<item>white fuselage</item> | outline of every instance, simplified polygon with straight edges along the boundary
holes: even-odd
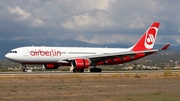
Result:
[[[12,49],[14,50],[12,50],[4,56],[12,61],[20,63],[29,63],[33,64],[40,63],[65,63],[68,61],[63,61],[63,59],[71,58],[76,57],[87,56],[101,54],[106,54],[120,52],[126,52],[131,50],[128,48],[97,48],[73,47],[54,47],[36,46],[26,46],[28,47],[23,47]]]

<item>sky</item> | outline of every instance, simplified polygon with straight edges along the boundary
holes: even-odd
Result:
[[[179,14],[180,6],[180,0],[174,0],[173,2],[169,0],[0,0],[0,40],[18,40],[25,39],[33,41],[37,41],[43,39],[57,39],[62,40],[71,39],[83,41],[90,43],[98,44],[107,43],[119,43],[134,44],[154,21],[157,21],[161,23],[158,33],[157,39],[156,43],[161,44],[171,43],[173,45],[180,45],[180,12]]]

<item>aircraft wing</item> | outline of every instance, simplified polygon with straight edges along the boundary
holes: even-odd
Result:
[[[144,55],[148,53],[153,53],[159,51],[157,50],[153,50],[149,51],[148,49],[148,51],[144,51],[132,52],[134,51],[125,52],[121,53],[123,52],[114,53],[110,54],[112,53],[108,54],[105,54],[93,56],[90,56],[89,59],[93,62],[97,62],[104,61],[109,59],[112,60],[115,58],[119,58],[123,59],[123,57],[128,56],[132,58],[134,58],[136,55],[140,53],[144,53]]]
[[[121,52],[104,54],[100,54],[87,56],[75,57],[64,59],[59,61],[70,61],[74,60],[78,58],[84,59],[88,59],[92,62],[97,62],[104,61],[108,59],[113,60],[111,59],[118,58],[123,58],[124,56],[128,56],[133,58],[135,56],[139,53],[144,53],[145,55],[149,53],[150,54],[154,53],[158,51],[158,48],[157,50],[153,50],[139,51],[134,52],[134,51]]]
[[[150,50],[134,51],[120,52],[112,53],[100,54],[87,56],[75,57],[64,59],[57,61],[60,62],[64,61],[71,62],[72,60],[79,59],[88,59],[92,62],[98,63],[96,62],[102,62],[108,60],[113,60],[115,58],[122,58],[122,59],[126,56],[131,57],[129,58],[134,58],[139,54],[143,54],[145,56],[155,53],[159,51],[167,50],[170,45],[171,44],[168,44],[159,49]]]

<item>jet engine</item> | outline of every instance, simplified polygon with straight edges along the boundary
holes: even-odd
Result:
[[[73,68],[78,70],[83,69],[87,69],[90,65],[91,63],[89,59],[76,59],[72,61],[71,64]]]
[[[44,64],[43,67],[48,70],[51,69],[58,69],[59,65],[51,64]]]

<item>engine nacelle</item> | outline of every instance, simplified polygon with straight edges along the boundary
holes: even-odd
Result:
[[[51,64],[44,64],[43,67],[48,70],[51,69],[58,69],[59,65]]]
[[[87,69],[90,65],[91,63],[89,59],[76,59],[72,61],[71,64],[74,70],[75,69]]]

